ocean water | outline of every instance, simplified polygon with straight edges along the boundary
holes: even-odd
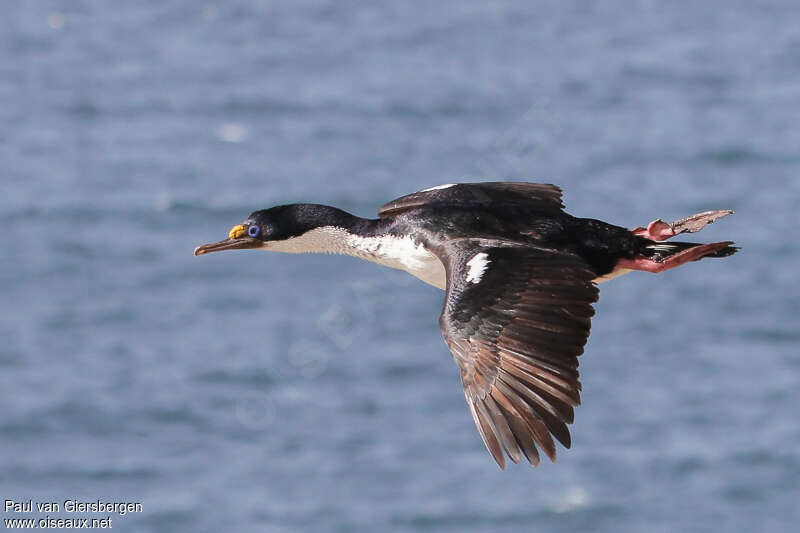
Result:
[[[0,454],[0,496],[5,500],[139,502],[141,513],[3,512],[3,518],[112,517],[115,531],[512,532],[528,531],[691,532],[784,532],[800,523],[800,297],[796,224],[800,186],[800,4],[791,1],[733,2],[518,2],[400,3],[227,1],[107,2],[11,1],[0,18]],[[194,258],[194,246],[218,239],[254,209],[298,201],[332,204],[366,217],[388,199],[443,182],[520,178],[560,184],[570,213],[630,226],[726,207],[737,213],[705,229],[696,240],[735,240],[743,250],[733,258],[700,262],[656,276],[637,272],[604,285],[581,369],[584,392],[572,429],[573,448],[535,469],[520,464],[500,471],[485,451],[464,402],[457,370],[437,328],[442,293],[406,275],[344,257],[230,253]]]

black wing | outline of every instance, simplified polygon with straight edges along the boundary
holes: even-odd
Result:
[[[460,206],[472,205],[483,206],[500,204],[529,206],[545,213],[558,213],[564,208],[561,199],[561,189],[555,185],[519,182],[484,182],[446,185],[425,189],[396,199],[380,207],[377,214],[382,218],[394,216],[403,211],[424,205],[437,204],[456,204]]]
[[[557,454],[551,434],[566,447],[570,447],[570,435],[566,425],[573,421],[573,408],[580,403],[580,385],[577,358],[582,352],[590,331],[590,318],[594,312],[591,303],[598,299],[598,289],[591,281],[595,276],[580,258],[572,254],[544,248],[540,249],[470,239],[447,243],[440,257],[446,266],[448,283],[445,304],[439,321],[444,337],[460,369],[466,399],[484,443],[501,468],[505,467],[503,449],[516,464],[523,453],[534,466],[540,462],[536,444],[554,461]]]

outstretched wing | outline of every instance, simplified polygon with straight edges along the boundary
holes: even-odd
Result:
[[[537,446],[555,461],[556,451],[552,435],[566,447],[570,447],[570,436],[567,425],[573,421],[573,408],[580,403],[580,385],[577,358],[582,352],[590,331],[590,318],[594,312],[591,303],[598,299],[598,289],[591,281],[595,276],[580,258],[572,254],[544,248],[540,249],[466,238],[446,244],[440,257],[446,266],[448,283],[445,304],[439,321],[444,337],[460,370],[465,396],[476,424],[486,446],[501,468],[505,467],[504,450],[515,464],[523,453],[534,466],[540,461]]]
[[[481,206],[497,204],[530,206],[544,213],[559,213],[564,206],[561,201],[561,189],[555,185],[519,182],[484,182],[480,183],[448,184],[429,188],[396,199],[380,207],[377,214],[382,218],[393,216],[412,208],[433,204],[481,205]]]

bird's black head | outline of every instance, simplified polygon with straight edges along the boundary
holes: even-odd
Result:
[[[337,227],[348,227],[355,217],[341,210],[328,206],[313,204],[290,204],[253,212],[243,222],[232,227],[228,234],[228,238],[218,242],[202,245],[195,249],[194,254],[199,255],[212,252],[235,249],[244,249],[263,248],[280,250],[279,243],[285,243],[295,238],[300,237],[317,228],[330,226]]]

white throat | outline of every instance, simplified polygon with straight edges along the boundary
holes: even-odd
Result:
[[[405,271],[427,283],[443,290],[446,288],[446,275],[444,267],[440,260],[420,243],[415,242],[409,235],[401,237],[389,235],[365,237],[354,234],[341,227],[323,226],[307,232],[300,236],[281,241],[265,241],[263,248],[267,250],[291,253],[331,253],[349,255]]]

